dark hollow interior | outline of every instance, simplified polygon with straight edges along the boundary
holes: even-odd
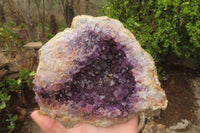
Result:
[[[87,53],[87,48],[91,48],[96,44],[96,49],[92,56],[88,57],[86,62],[77,62],[76,60],[77,65],[80,64],[84,64],[84,67],[80,69],[80,71],[72,76],[72,80],[64,83],[64,87],[59,91],[53,94],[49,94],[52,96],[54,95],[55,99],[61,104],[68,104],[71,100],[74,106],[71,108],[85,108],[87,113],[93,113],[99,114],[99,109],[102,108],[110,110],[119,109],[122,113],[129,112],[129,100],[128,100],[134,89],[135,84],[135,80],[132,74],[132,69],[133,69],[132,65],[128,62],[125,54],[117,45],[112,39],[106,40],[98,35],[92,34],[88,34],[90,35],[86,35],[90,42],[83,36],[78,40],[82,42],[81,46]]]
[[[65,83],[65,89],[60,90],[56,96],[56,100],[58,100],[61,104],[66,103],[70,100],[74,101],[79,107],[88,109],[88,112],[98,113],[98,110],[100,107],[112,109],[113,108],[119,108],[122,112],[129,110],[127,102],[128,102],[128,97],[131,95],[134,88],[135,82],[134,78],[131,71],[133,67],[127,61],[125,53],[120,49],[118,49],[116,44],[111,40],[98,41],[102,43],[97,43],[97,50],[93,54],[93,56],[88,57],[87,64],[86,66],[82,68],[79,72],[73,75],[72,81]],[[83,47],[88,45],[83,43]],[[87,106],[91,104],[93,106]]]

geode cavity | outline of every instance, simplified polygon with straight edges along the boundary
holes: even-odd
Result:
[[[48,115],[54,118],[57,117],[66,120],[85,122],[101,126],[109,126],[118,123],[124,122],[141,112],[155,110],[160,108],[165,109],[167,105],[167,100],[164,91],[161,89],[153,59],[148,53],[143,50],[130,31],[124,28],[122,24],[119,21],[105,17],[78,16],[73,19],[72,27],[64,30],[63,32],[59,33],[42,47],[39,52],[40,53],[39,64],[34,82],[34,90],[36,95],[36,99],[40,106],[41,113]]]

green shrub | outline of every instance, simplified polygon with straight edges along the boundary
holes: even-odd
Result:
[[[18,27],[21,29],[19,30],[26,30],[27,29],[27,25],[23,23],[20,23]]]
[[[54,37],[54,35],[50,33],[47,33],[46,38],[47,39],[46,42],[50,40],[50,39]]]
[[[10,55],[12,58],[12,55],[17,54],[15,53],[20,52],[21,48],[23,44],[21,44],[19,40],[19,36],[17,35],[15,30],[13,30],[8,27],[5,26],[7,25],[2,25],[4,26],[0,26],[0,49],[4,49],[6,51],[6,55]]]
[[[35,72],[24,68],[25,69],[21,69],[19,72],[19,77],[18,81],[19,79],[23,81],[22,82],[28,83],[27,84],[29,88],[30,88],[34,87],[33,86],[32,82],[35,75]]]
[[[200,57],[200,1],[198,0],[189,1],[187,0],[139,0],[106,0],[100,11],[100,15],[104,15],[120,20],[124,25],[127,28],[134,34],[139,41],[143,48],[152,55],[156,62],[160,62],[163,58],[169,55],[174,55],[181,58],[193,58],[196,62]]]
[[[8,41],[9,40],[13,40],[15,38],[19,38],[19,36],[16,36],[18,35],[14,32],[16,31],[11,30],[8,28],[4,26],[1,26],[0,29],[0,41],[4,43]]]
[[[0,91],[0,110],[4,109],[5,107],[6,109],[6,102],[9,101],[11,96],[6,93],[7,92]]]
[[[3,81],[0,82],[0,110],[6,108],[6,102],[10,100],[11,97],[10,92],[15,92],[19,93],[19,92],[21,93],[20,89],[21,91],[23,87],[23,85],[27,84],[26,85],[27,89],[30,88],[34,87],[33,86],[32,82],[35,75],[35,72],[27,69],[21,69],[19,72],[19,78],[17,79],[10,79],[9,77],[5,77]]]
[[[49,32],[50,30],[50,25],[48,23],[44,23],[44,26],[45,32]],[[40,23],[39,26],[39,30],[42,31],[42,23]]]
[[[14,27],[15,25],[15,23],[11,21],[6,24],[8,27]]]
[[[10,95],[9,96],[5,87],[5,84],[2,82],[0,82],[0,113],[1,111],[1,110],[6,108],[6,102],[9,101],[11,96]]]
[[[17,120],[18,116],[16,115],[12,116],[14,115],[10,114],[8,115],[8,119],[6,119],[6,121],[11,123],[10,124],[8,127],[9,131],[10,130],[14,129],[16,125],[15,122]]]
[[[59,31],[62,31],[66,29],[67,27],[64,25],[58,24],[58,27]]]
[[[22,85],[22,81],[19,77],[19,79],[11,79],[8,77],[3,78],[5,79],[5,88],[7,89],[7,93],[9,91],[13,92],[14,91],[19,90]]]

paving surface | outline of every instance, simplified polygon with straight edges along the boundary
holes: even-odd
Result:
[[[187,81],[190,87],[190,88],[194,93],[196,101],[197,107],[195,111],[196,119],[195,123],[192,123],[186,119],[183,119],[179,122],[178,122],[174,125],[167,128],[166,127],[165,125],[157,123],[152,120],[149,120],[146,124],[144,128],[141,133],[200,133],[200,76],[199,74],[193,77],[189,76],[188,76],[189,78],[183,81]],[[182,76],[183,78],[186,76]]]

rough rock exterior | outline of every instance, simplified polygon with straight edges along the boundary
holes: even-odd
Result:
[[[9,63],[8,59],[5,57],[3,53],[0,53],[0,69],[8,65]]]
[[[8,66],[9,62],[9,60],[5,57],[3,53],[0,53],[0,80],[3,79],[4,76],[7,75],[8,71],[6,68]]]
[[[140,45],[130,31],[124,28],[122,24],[119,21],[105,17],[78,16],[73,19],[72,27],[70,27],[59,33],[42,47],[39,51],[40,56],[36,76],[34,82],[34,90],[36,95],[36,99],[40,106],[41,113],[55,118],[55,117],[71,121],[79,121],[106,127],[117,123],[121,123],[127,121],[136,115],[141,112],[155,110],[160,108],[165,109],[167,105],[167,101],[165,93],[160,86],[157,75],[157,71],[152,57],[142,49]]]
[[[31,42],[27,44],[23,46],[23,47],[31,49],[38,49],[42,47],[42,43],[40,42]]]

